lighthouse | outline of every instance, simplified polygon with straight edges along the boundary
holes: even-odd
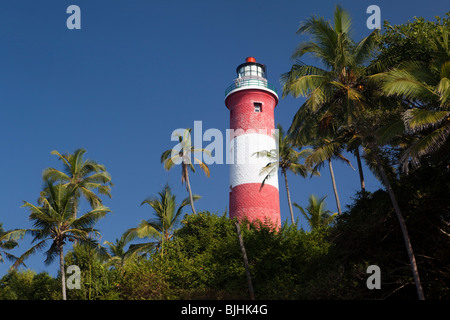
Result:
[[[236,70],[236,77],[233,82],[225,91],[225,104],[230,112],[230,133],[229,137],[230,179],[229,210],[230,219],[236,217],[239,221],[246,219],[253,223],[259,221],[266,225],[278,228],[281,224],[277,170],[266,181],[261,189],[261,185],[265,177],[260,171],[270,161],[275,161],[264,157],[258,157],[254,154],[263,150],[272,151],[278,151],[275,133],[274,110],[278,102],[278,98],[275,87],[267,81],[265,65],[259,63],[252,57],[248,57],[245,62],[239,65]]]

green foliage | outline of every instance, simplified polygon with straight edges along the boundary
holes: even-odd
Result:
[[[172,292],[166,279],[164,272],[155,268],[150,260],[144,260],[137,263],[127,265],[123,268],[123,272],[117,283],[117,291],[121,299],[128,300],[150,300],[173,299],[177,297]]]
[[[164,256],[154,255],[153,264],[165,273],[166,279],[179,296],[185,298],[231,298],[248,299],[249,295],[247,288],[245,270],[234,224],[225,214],[221,216],[207,212],[202,212],[196,215],[186,215],[182,222],[183,226],[177,231],[173,240],[165,250]],[[310,262],[327,252],[329,246],[325,238],[326,231],[307,233],[291,225],[285,224],[277,233],[263,225],[244,224],[241,229],[249,261],[255,291],[256,299],[282,299],[286,298],[295,299],[301,295],[301,283],[307,276]]]
[[[21,264],[31,255],[39,251],[44,249],[47,242],[51,242],[50,248],[45,252],[46,256],[45,264],[49,264],[58,256],[66,242],[75,240],[92,246],[96,246],[96,241],[90,237],[99,234],[98,230],[94,229],[93,227],[97,221],[108,213],[110,209],[101,205],[76,219],[74,214],[76,206],[73,200],[75,188],[60,184],[56,185],[47,180],[46,197],[40,199],[42,206],[37,206],[25,201],[23,206],[29,208],[30,212],[29,219],[33,224],[33,229],[16,229],[4,234],[9,236],[9,240],[23,238],[25,234],[29,234],[33,236],[33,241],[34,245],[18,258],[12,268],[16,268]]]
[[[163,152],[160,159],[166,170],[170,170],[176,164],[181,164],[182,173],[181,178],[181,183],[186,185],[187,190],[189,194],[191,207],[194,214],[196,214],[194,203],[195,200],[191,189],[189,177],[189,169],[195,173],[194,163],[198,164],[208,178],[210,175],[210,170],[206,163],[195,157],[196,154],[201,153],[211,156],[211,152],[209,150],[202,148],[197,148],[192,144],[191,137],[191,128],[184,130],[183,134],[175,133],[176,136],[178,136],[180,149],[177,154],[175,149],[169,149]]]
[[[403,168],[407,173],[409,164],[415,167],[419,164],[419,159],[425,155],[433,153],[441,149],[448,150],[448,138],[450,130],[450,78],[450,48],[449,44],[450,26],[446,29],[442,25],[438,30],[441,34],[429,40],[429,47],[430,61],[404,61],[397,67],[374,77],[382,81],[382,91],[389,96],[396,96],[409,106],[402,115],[405,129],[404,135],[411,135],[411,141],[405,149],[399,161],[403,164]]]
[[[278,232],[273,232],[269,229],[262,226],[254,226],[244,231],[244,240],[250,264],[255,293],[257,299],[294,299],[305,298],[304,292],[303,283],[309,279],[312,271],[311,267],[315,265],[315,261],[328,252],[329,244],[326,239],[327,229],[308,232],[296,229],[295,225],[284,224]]]
[[[427,62],[431,61],[432,55],[432,42],[437,38],[442,36],[440,25],[447,29],[450,28],[450,12],[447,12],[443,18],[439,17],[435,17],[436,21],[428,21],[421,17],[414,17],[414,21],[392,26],[388,21],[384,22],[384,31],[377,40],[379,51],[372,64],[379,72],[397,66],[405,61],[422,61]]]
[[[338,218],[336,226],[330,229],[330,240],[333,244],[328,255],[323,257],[320,270],[323,276],[314,278],[314,282],[321,290],[310,292],[310,299],[316,295],[328,299],[342,298],[347,299],[416,299],[417,296],[400,229],[395,213],[387,193],[381,189],[372,193],[360,194],[354,199],[347,212]],[[424,291],[427,299],[449,299],[450,277],[450,226],[448,222],[450,218],[450,208],[448,201],[450,194],[450,159],[448,155],[438,166],[424,161],[421,167],[395,181],[393,188],[399,203],[405,213],[405,219],[414,249]],[[368,276],[365,272],[368,265],[378,265],[382,271],[382,278],[381,290],[367,290],[365,282]],[[321,278],[330,280],[316,283]],[[428,177],[433,177],[432,182]],[[337,287],[343,288],[337,291]]]
[[[308,198],[309,204],[305,209],[296,203],[294,204],[300,211],[308,222],[310,229],[316,229],[328,226],[333,222],[335,217],[337,213],[332,214],[332,212],[326,209],[326,204],[325,200],[326,196],[319,199],[318,197],[312,194]]]
[[[0,300],[47,300],[60,299],[60,284],[58,280],[51,277],[48,273],[44,272],[38,274],[31,270],[23,270],[19,271],[15,270],[3,276],[0,280]]]
[[[167,242],[173,235],[173,230],[181,217],[184,207],[188,205],[191,199],[185,198],[179,206],[176,204],[176,197],[172,192],[170,187],[167,184],[159,194],[158,192],[159,198],[149,198],[143,201],[140,205],[148,204],[153,210],[156,219],[144,220],[136,227],[128,229],[123,235],[124,241],[128,242],[136,238],[143,238],[156,239],[156,242],[151,242],[132,245],[125,256],[130,258],[140,252],[146,252],[150,251],[155,247],[163,253],[164,247],[164,242]],[[200,197],[196,195],[192,196],[193,201],[197,201]]]
[[[8,240],[4,239],[4,236],[8,233],[3,229],[3,225],[4,224],[0,223],[0,263],[3,263],[5,260],[5,258],[11,261],[13,261],[18,258],[6,251],[13,249],[19,244],[14,240]]]
[[[111,175],[106,171],[106,167],[90,159],[83,160],[86,149],[78,149],[72,154],[67,153],[61,154],[55,150],[50,153],[57,156],[63,165],[63,172],[53,168],[46,168],[43,172],[42,176],[44,181],[59,182],[69,187],[74,189],[75,202],[77,203],[81,195],[87,200],[93,209],[101,205],[102,201],[100,197],[93,191],[95,190],[99,193],[111,197],[110,190],[113,185],[111,181]],[[41,193],[41,200],[46,196],[48,189],[44,189]]]
[[[67,290],[68,299],[75,300],[105,300],[118,299],[119,295],[117,289],[117,282],[120,276],[120,272],[115,269],[109,269],[104,256],[100,255],[98,250],[89,247],[85,245],[74,245],[72,250],[67,253],[65,257],[65,271],[69,265],[75,265],[79,267],[81,272],[81,289],[75,289]]]
[[[220,216],[206,212],[202,212],[198,214],[186,215],[182,221],[182,227],[176,232],[174,240],[167,246],[164,257],[155,256],[155,264],[164,267],[162,268],[168,270],[168,280],[178,288],[184,288],[188,290],[201,291],[208,288],[219,291],[223,290],[234,292],[239,290],[246,283],[244,267],[234,225],[226,215]]]

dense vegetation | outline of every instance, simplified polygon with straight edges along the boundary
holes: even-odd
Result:
[[[56,279],[45,273],[14,269],[0,279],[0,299],[249,299],[253,293],[257,299],[450,299],[450,104],[450,15],[431,21],[419,19],[397,26],[390,26],[386,21],[383,33],[374,32],[357,43],[349,37],[351,19],[345,11],[337,6],[332,23],[320,18],[311,18],[302,23],[298,31],[312,36],[311,40],[300,45],[292,56],[295,60],[291,70],[282,76],[284,95],[303,96],[308,99],[298,110],[287,133],[280,136],[280,154],[270,156],[270,164],[264,174],[281,169],[288,193],[287,176],[289,172],[303,176],[316,173],[326,163],[333,174],[332,160],[349,161],[342,155],[346,150],[357,158],[361,188],[347,208],[340,208],[338,192],[332,175],[339,215],[326,210],[323,200],[311,195],[309,207],[295,205],[311,224],[307,230],[299,227],[294,219],[290,196],[288,197],[291,220],[284,223],[279,231],[266,226],[241,222],[242,246],[236,224],[223,213],[212,213],[194,209],[194,201],[199,198],[191,192],[188,171],[196,171],[191,163],[182,165],[182,183],[186,183],[189,196],[179,203],[167,186],[156,197],[144,200],[142,204],[151,206],[155,219],[144,220],[114,242],[97,243],[95,236],[101,232],[93,227],[110,210],[102,205],[101,196],[111,196],[111,177],[104,166],[83,158],[83,149],[64,155],[54,152],[64,164],[64,170],[46,169],[43,178],[46,183],[37,205],[26,202],[34,228],[7,231],[0,224],[0,263],[6,258],[12,260],[17,268],[31,254],[46,249],[46,264],[58,258],[62,271]],[[370,193],[365,189],[363,160],[386,187]],[[79,289],[66,290],[65,271],[70,264],[81,269],[81,285]],[[19,258],[8,253],[27,232],[34,237],[34,245]],[[381,289],[369,290],[366,284],[368,265],[378,265],[381,270]],[[80,216],[77,209],[82,196],[88,201],[92,211]],[[300,58],[311,53],[323,67],[305,65]],[[168,150],[160,158],[167,170],[174,166]],[[74,243],[65,255],[61,254],[67,241]],[[192,214],[181,215],[185,206],[191,206]],[[203,162],[200,167],[209,176],[210,170]],[[195,150],[188,139],[183,139],[189,150]],[[148,242],[132,243],[139,238]]]

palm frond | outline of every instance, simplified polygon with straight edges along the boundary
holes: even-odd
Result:
[[[14,230],[6,231],[0,235],[0,241],[12,241],[19,240],[23,239],[26,234],[31,232],[28,230],[30,229],[16,229]]]
[[[408,172],[408,164],[412,164],[413,167],[417,167],[419,165],[421,157],[436,152],[447,140],[450,133],[450,126],[443,126],[434,130],[430,133],[423,136],[419,138],[411,144],[408,148],[404,150],[399,162],[403,164],[403,168],[406,173]]]
[[[197,158],[194,157],[194,162],[195,160],[197,165],[198,164],[208,178],[210,177],[210,171],[208,166],[203,162]]]
[[[46,259],[44,260],[44,264],[48,266],[49,265],[53,262],[55,258],[59,256],[60,250],[59,246],[56,242],[52,242],[51,246],[50,247],[45,253]]]
[[[89,203],[92,208],[96,208],[97,206],[101,205],[102,201],[101,200],[93,191],[86,187],[81,187],[80,190],[84,197]],[[98,185],[95,187],[99,187],[102,185]]]
[[[71,167],[75,169],[75,171],[77,171],[79,172],[82,166],[83,162],[83,156],[86,152],[86,150],[82,148],[76,149],[72,156],[68,158],[70,158]]]
[[[436,99],[437,95],[434,90],[433,87],[419,80],[414,76],[410,70],[399,69],[395,69],[390,71],[385,74],[383,79],[384,83],[383,88],[383,92],[387,95],[399,95],[409,99],[422,99],[426,101]]]
[[[376,135],[378,138],[377,143],[380,145],[384,145],[388,143],[396,137],[400,136],[404,133],[405,129],[405,125],[403,120],[399,118],[399,120],[393,122],[378,129]]]
[[[313,42],[301,42],[297,47],[291,57],[291,59],[296,60],[298,60],[308,53],[312,53],[315,57],[319,56],[322,58],[326,58],[326,52],[322,50],[322,48],[317,44]],[[282,76],[282,79],[285,79],[285,76]]]
[[[102,261],[106,261],[110,259],[111,257],[106,248],[101,245],[96,239],[93,239],[89,237],[88,237],[84,239],[80,239],[78,245],[86,247],[89,250],[93,250],[93,251]]]
[[[450,107],[448,104],[450,99],[450,61],[447,61],[442,64],[440,72],[440,78],[439,82],[436,87],[436,91],[439,95],[440,105],[447,108],[447,111]]]
[[[335,31],[331,26],[329,22],[325,21],[323,17],[312,17],[301,23],[299,28],[297,31],[298,34],[310,34],[313,38],[313,42],[318,44],[315,51],[308,51],[314,54],[313,55],[321,60],[326,66],[331,67],[332,65],[331,61],[335,61],[336,57],[337,49],[337,35]],[[301,56],[295,56],[298,58]]]
[[[52,155],[57,155],[61,161],[63,161],[66,166],[66,167],[70,167],[70,164],[67,159],[67,156],[65,156],[61,155],[58,151],[54,150],[52,151],[51,152]]]
[[[48,180],[54,182],[59,181],[63,181],[65,182],[70,180],[70,177],[66,174],[56,169],[52,168],[48,168],[44,170],[42,176],[43,180]]]
[[[14,262],[19,258],[14,255],[5,251],[0,251],[0,263],[4,262],[3,255],[5,256],[7,260],[11,262]]]
[[[412,132],[416,132],[420,131],[424,129],[435,127],[439,125],[444,121],[448,120],[450,116],[450,111],[439,111],[422,109],[414,108],[406,111],[403,115],[403,119],[405,123],[407,129]]]
[[[161,162],[162,163],[163,163],[170,157],[172,153],[172,149],[169,149],[167,150],[162,153],[160,158]]]
[[[183,158],[179,155],[177,154],[170,158],[167,158],[164,162],[164,168],[165,170],[169,170],[175,165],[180,164],[183,160]]]
[[[334,219],[337,213],[331,214],[331,211],[326,209],[326,204],[325,200],[327,196],[320,198],[312,194],[311,194],[308,199],[309,204],[305,209],[296,203],[293,205],[298,208],[307,221],[311,228],[314,229],[328,226]]]
[[[310,217],[306,212],[303,207],[302,207],[296,203],[294,201],[293,206],[294,206],[299,209],[299,210],[304,217],[308,222],[310,221]]]
[[[295,175],[299,175],[304,178],[306,178],[308,175],[311,170],[312,172],[312,168],[303,164],[298,164],[294,163],[289,166],[289,170],[295,174]],[[314,175],[319,175],[317,171],[315,171],[311,173]]]
[[[375,28],[369,35],[358,42],[354,50],[355,65],[359,65],[362,64],[372,57],[372,56],[377,45],[377,39],[379,35],[379,30]]]
[[[297,78],[285,84],[284,95],[290,94],[296,98],[300,96],[307,97],[305,96],[312,97],[320,102],[325,101],[324,94],[323,86],[328,82],[328,77],[323,75],[305,75]]]
[[[83,179],[83,183],[92,183],[105,184],[111,181],[111,175],[107,172],[98,172],[96,173],[86,177]]]
[[[352,31],[351,30],[352,21],[349,13],[341,7],[342,6],[337,5],[334,11],[334,30],[339,34],[348,34]]]
[[[193,146],[191,150],[191,153],[195,153],[197,152],[201,153],[200,152],[205,154],[210,157],[212,157],[212,155],[211,150],[204,148],[196,148]]]
[[[145,243],[135,244],[130,245],[129,249],[126,252],[124,258],[126,259],[130,259],[141,253],[149,252],[156,246],[157,242],[149,242]]]
[[[253,153],[252,156],[256,156],[258,158],[266,158],[276,160],[278,159],[278,154],[276,151],[276,149],[271,149],[273,150],[264,150],[256,152]]]
[[[108,196],[110,198],[112,197],[111,192],[111,186],[114,184],[110,183],[109,185],[100,185],[96,187],[97,190],[99,194],[102,194]]]
[[[20,265],[24,264],[24,261],[36,252],[42,250],[45,246],[46,245],[48,240],[52,240],[49,238],[48,238],[41,240],[41,241],[34,245],[29,249],[27,250],[18,258],[17,259],[11,267],[11,269],[17,269]]]
[[[72,221],[71,225],[75,227],[76,228],[87,228],[91,227],[108,213],[112,211],[109,208],[102,205],[98,206],[94,209],[76,219]]]
[[[154,225],[144,220],[142,220],[142,221],[138,226],[138,227],[127,229],[129,230],[125,231],[124,236],[127,242],[133,241],[134,239],[139,238],[154,238],[152,237],[160,238],[161,236],[161,232],[156,229]]]
[[[330,140],[325,140],[322,144],[313,148],[313,150],[309,156],[305,159],[305,163],[310,166],[313,166],[322,163],[338,154],[340,154],[343,148],[342,144],[338,142]]]
[[[348,165],[354,170],[356,169],[352,166],[352,165],[350,160],[342,155],[343,154],[337,154],[337,156],[335,158],[342,161]]]

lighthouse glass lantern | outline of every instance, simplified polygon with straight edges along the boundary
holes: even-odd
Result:
[[[252,77],[255,78],[259,78],[263,80],[266,80],[265,71],[265,66],[259,63],[255,63],[257,62],[249,60],[242,64],[237,67],[237,72],[238,78],[248,78]]]
[[[229,210],[230,218],[244,219],[253,222],[260,222],[277,228],[281,226],[277,170],[265,180],[267,174],[261,174],[261,169],[274,159],[256,156],[257,152],[264,151],[277,152],[277,137],[275,133],[274,110],[278,102],[278,98],[275,87],[266,80],[266,66],[257,62],[252,56],[236,68],[237,76],[225,92],[225,103],[230,112],[230,143],[231,149]]]

